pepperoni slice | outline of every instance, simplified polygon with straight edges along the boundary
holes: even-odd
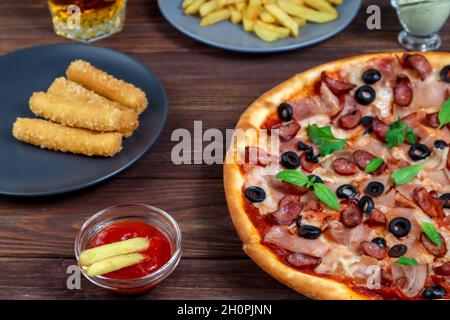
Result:
[[[360,110],[356,110],[352,112],[347,114],[340,117],[338,121],[338,125],[342,128],[347,130],[352,129],[359,125],[361,122],[362,117],[362,113]]]
[[[440,235],[441,239],[441,246],[437,246],[434,242],[431,241],[425,233],[421,233],[420,238],[420,240],[427,251],[431,254],[438,258],[442,257],[446,255],[447,251],[445,240],[442,236],[443,235]]]
[[[282,184],[284,190],[290,194],[298,195],[300,196],[305,194],[308,192],[308,188],[305,187],[307,186],[297,186],[283,181]]]
[[[279,204],[279,208],[286,206],[289,202],[292,202],[300,204],[300,195],[290,194],[285,196],[280,200]]]
[[[368,219],[367,219],[366,223],[371,226],[386,226],[387,222],[386,216],[385,216],[383,212],[382,212],[378,209],[374,208],[371,212]]]
[[[289,255],[288,255],[286,259],[288,263],[300,269],[305,269],[312,270],[319,266],[322,261],[321,257],[317,257],[309,255],[302,253],[293,253]]]
[[[437,112],[435,113],[426,114],[426,115],[423,122],[427,125],[433,128],[439,128],[440,125],[438,117],[438,113]]]
[[[361,170],[365,170],[366,167],[373,158],[375,158],[371,153],[361,150],[357,150],[353,152],[353,158],[356,163],[356,164]]]
[[[375,135],[379,140],[384,141],[385,141],[385,135],[386,133],[389,129],[389,125],[388,125],[382,121],[377,118],[374,118],[372,122],[372,128]]]
[[[345,94],[349,92],[356,87],[356,85],[344,82],[345,81],[338,80],[331,77],[324,71],[321,75],[321,79],[327,86],[336,96],[340,96]]]
[[[382,260],[386,256],[387,250],[378,245],[377,244],[370,241],[364,241],[360,243],[361,247],[362,250],[364,254],[375,258],[378,260]]]
[[[362,214],[357,204],[353,202],[348,202],[343,210],[342,209],[341,216],[341,220],[343,224],[347,227],[352,228],[362,223]]]
[[[334,160],[332,164],[332,166],[335,172],[341,175],[347,176],[352,175],[357,173],[357,167],[354,162],[351,161],[345,158],[339,158],[335,160]]]
[[[432,72],[432,67],[426,57],[422,55],[418,54],[409,54],[405,53],[403,57],[405,67],[415,70],[418,73],[422,80],[425,80]]]
[[[396,82],[394,86],[394,102],[399,106],[403,107],[407,107],[411,104],[413,97],[413,91],[411,82],[409,78],[405,75],[402,74],[397,77]]]
[[[301,128],[300,124],[296,121],[292,121],[294,122],[280,126],[275,127],[274,129],[278,129],[279,131],[279,135],[280,139],[284,141],[288,141],[294,138],[300,129]]]
[[[307,152],[305,152],[301,154],[300,159],[301,167],[306,171],[310,173],[314,171],[313,170],[319,166],[319,163],[317,163],[310,161],[307,160]]]
[[[302,205],[298,204],[300,203],[290,202],[289,202],[284,206],[280,208],[276,211],[272,213],[272,215],[279,224],[284,225],[289,225],[293,223],[300,214],[302,210]]]
[[[450,261],[448,261],[441,265],[436,267],[434,267],[434,270],[435,274],[442,276],[450,276]]]

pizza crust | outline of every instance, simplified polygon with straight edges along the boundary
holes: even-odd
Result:
[[[261,244],[261,237],[245,211],[242,189],[245,179],[239,167],[233,160],[236,155],[236,150],[242,150],[244,146],[235,145],[229,148],[224,166],[224,187],[229,210],[233,224],[243,244],[243,249],[256,264],[276,279],[294,290],[313,299],[342,299],[346,300],[353,299],[370,299],[370,297],[360,294],[345,284],[326,278],[303,273],[281,262],[275,254],[268,248]],[[397,56],[401,57],[405,52],[386,53],[362,55],[343,59],[324,64],[296,75],[272,89],[253,102],[241,116],[235,129],[259,129],[269,115],[276,111],[279,104],[294,98],[302,98],[307,96],[307,87],[312,85],[319,78],[322,71],[331,71],[354,65],[358,66],[372,59],[379,59]],[[443,52],[434,52],[430,53],[419,53],[426,56],[433,68],[439,69],[450,63],[450,54]],[[249,135],[246,145],[256,145],[257,139],[256,135]]]

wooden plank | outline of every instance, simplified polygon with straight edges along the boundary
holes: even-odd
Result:
[[[81,284],[81,290],[69,290],[66,285],[67,277],[66,271],[68,266],[75,264],[75,260],[57,259],[34,259],[0,258],[0,299],[143,299],[155,300],[162,299],[304,299],[304,297],[279,283],[260,269],[250,260],[224,260],[182,259],[179,265],[172,275],[148,293],[135,296],[125,296],[117,295],[96,287],[83,277]]]

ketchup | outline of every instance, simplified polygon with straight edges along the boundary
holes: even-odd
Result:
[[[145,260],[139,264],[108,273],[102,276],[113,279],[133,279],[145,276],[154,272],[162,267],[172,256],[172,249],[169,241],[163,233],[149,224],[138,221],[120,221],[109,225],[101,230],[92,238],[88,244],[88,248],[98,247],[103,245],[139,237],[145,237],[150,240],[150,245],[147,250],[140,253],[146,256]]]

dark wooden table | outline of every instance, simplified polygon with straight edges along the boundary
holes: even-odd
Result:
[[[133,298],[142,299],[303,299],[301,295],[280,284],[262,271],[244,254],[229,217],[222,184],[222,166],[190,165],[176,166],[171,163],[170,154],[175,142],[171,142],[171,132],[177,128],[192,129],[194,120],[203,120],[203,128],[233,128],[241,112],[256,98],[267,90],[298,72],[328,61],[361,53],[398,50],[396,38],[400,28],[394,12],[386,0],[364,0],[360,13],[352,25],[336,37],[312,47],[282,54],[260,55],[232,53],[206,46],[184,36],[170,26],[161,15],[154,0],[129,0],[125,31],[96,44],[131,54],[141,60],[159,76],[166,88],[169,97],[170,111],[167,126],[159,141],[146,156],[130,169],[105,183],[79,192],[56,197],[36,199],[0,198],[0,299],[109,299],[124,298],[99,289],[83,278],[81,290],[67,290],[66,285],[66,267],[74,263],[73,242],[81,225],[91,214],[114,204],[126,202],[143,202],[162,208],[172,214],[180,223],[184,239],[182,261],[172,276],[152,291]],[[68,41],[54,35],[46,1],[23,0],[19,1],[0,1],[0,55],[25,47]],[[366,7],[372,3],[382,7],[382,30],[369,31],[366,27]],[[448,23],[442,33],[444,43],[443,50],[450,50],[450,28]]]

